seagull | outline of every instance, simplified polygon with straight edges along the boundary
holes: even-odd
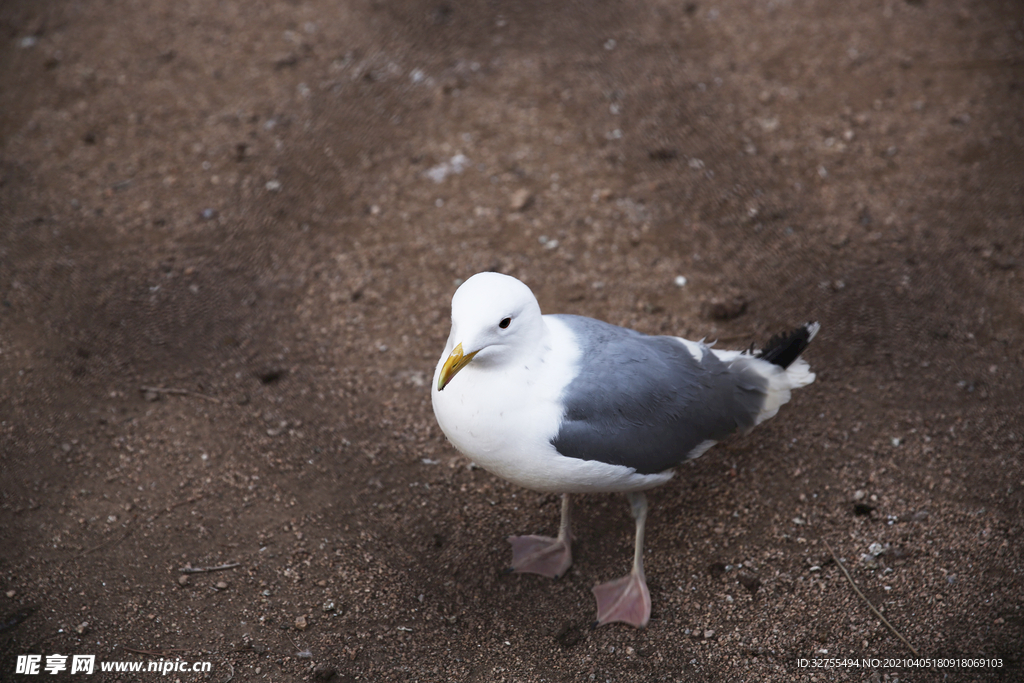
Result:
[[[597,625],[621,621],[641,629],[650,621],[651,603],[643,568],[644,535],[648,506],[644,491],[668,482],[674,466],[699,456],[732,433],[746,431],[774,415],[790,398],[792,389],[808,385],[816,378],[800,355],[820,328],[815,321],[774,337],[760,350],[731,351],[712,349],[710,345],[673,336],[652,336],[590,318],[573,315],[544,315],[531,289],[515,277],[486,271],[468,278],[453,295],[450,335],[435,371],[431,390],[434,413],[443,433],[460,452],[491,473],[530,490],[562,494],[558,537],[509,536],[513,556],[510,570],[558,578],[571,566],[570,495],[617,491],[627,495],[636,527],[633,565],[629,575],[593,587],[597,605]]]

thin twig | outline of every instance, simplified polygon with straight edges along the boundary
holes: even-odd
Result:
[[[286,636],[293,645],[295,649],[295,656],[302,658],[312,658],[312,654],[308,647],[304,650],[301,649],[291,636],[286,634]]]
[[[108,539],[98,545],[84,551],[80,555],[81,558],[93,552],[109,545],[119,543],[129,536],[133,532],[135,527],[126,524],[127,530],[123,534],[116,538]],[[133,517],[132,522],[136,519]]]
[[[190,650],[183,648],[169,648],[161,650],[144,650],[131,648],[126,646],[122,646],[122,649],[133,653],[142,654],[148,656],[159,657],[163,657],[172,652],[186,652]]]
[[[822,539],[822,541],[831,554],[833,559],[840,568],[846,578],[855,591],[864,601],[875,615],[884,623],[886,627],[904,643],[912,652],[916,656],[920,656],[919,652],[910,643],[904,636],[899,633],[877,609],[873,605],[857,586],[846,568],[838,558],[828,543]]]
[[[153,514],[146,518],[146,522],[150,524],[163,515],[171,512],[181,506],[193,503],[205,498],[205,494],[201,494],[179,501],[162,509],[157,511]]]
[[[159,513],[157,514],[161,514],[164,512],[169,512],[183,505],[190,504],[202,499],[205,497],[205,494],[200,494],[181,501],[180,501],[169,506]]]
[[[213,572],[231,569],[241,566],[241,563],[237,562],[233,562],[217,566],[209,567],[181,567],[178,571],[185,574],[198,573]]]
[[[231,670],[229,677],[222,682],[223,683],[228,683],[233,679],[234,675],[234,670],[233,666],[230,661],[226,660]]]
[[[185,389],[142,386],[139,391],[147,392],[160,393],[172,395],[182,395],[195,397],[221,404],[221,400],[215,397]]]

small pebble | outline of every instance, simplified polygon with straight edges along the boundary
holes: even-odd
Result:
[[[215,587],[219,590],[223,590],[228,588],[228,584],[226,582],[222,581],[218,581],[215,585]]]
[[[307,627],[307,620],[305,616],[300,616],[295,619],[295,628],[298,630],[305,630]]]
[[[190,582],[190,578],[188,574],[183,574],[178,577],[178,582],[180,586],[187,586]]]
[[[13,590],[7,590],[5,594],[7,598],[12,598],[16,595],[16,591],[12,589]]]
[[[715,631],[711,629],[708,629],[703,632],[703,636],[705,639],[709,639],[713,637],[715,635]]]
[[[686,277],[682,275],[675,276],[674,282],[675,286],[681,288],[686,285],[688,281]]]
[[[532,202],[533,197],[529,190],[525,188],[520,188],[513,193],[510,199],[510,208],[514,211],[522,211],[529,207]]]
[[[859,501],[866,497],[866,493],[862,490],[856,490],[852,497],[853,501]]]
[[[449,160],[442,162],[432,167],[425,172],[425,175],[436,183],[442,183],[450,174],[460,174],[469,166],[470,162],[469,158],[462,154],[457,154]]]
[[[282,184],[277,180],[270,180],[265,184],[265,188],[269,191],[276,192],[281,190]]]
[[[730,298],[724,297],[718,297],[706,302],[702,305],[702,311],[704,315],[715,320],[725,321],[734,319],[744,314],[748,308],[749,302],[744,296],[734,296]]]
[[[75,629],[78,634],[84,634],[89,625],[89,622],[85,621],[78,625]]]

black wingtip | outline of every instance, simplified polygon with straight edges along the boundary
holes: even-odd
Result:
[[[820,329],[820,324],[816,322],[809,322],[791,331],[773,336],[761,350],[755,353],[757,357],[784,368],[789,367],[804,351]]]

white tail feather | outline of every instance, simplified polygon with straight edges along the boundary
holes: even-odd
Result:
[[[751,365],[767,378],[769,382],[764,406],[755,419],[755,425],[775,416],[781,407],[791,399],[791,390],[809,385],[815,380],[815,374],[811,372],[808,364],[803,358],[799,358],[785,369],[767,362],[758,362]]]

